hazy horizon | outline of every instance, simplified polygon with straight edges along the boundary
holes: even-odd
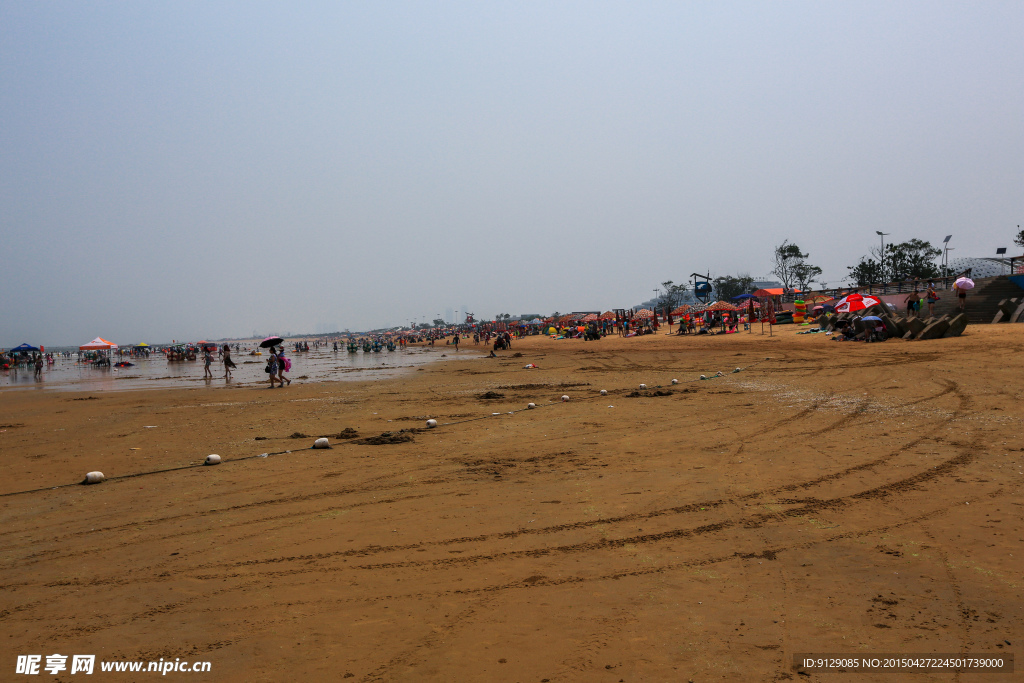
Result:
[[[773,247],[786,239],[801,245],[832,286],[887,232],[886,241],[953,239],[951,257],[994,256],[997,247],[1010,247],[1023,217],[1024,159],[1024,6],[1017,2],[713,3],[524,2],[511,5],[468,3],[19,3],[0,3],[0,218],[8,260],[0,280],[9,299],[0,344],[80,345],[99,335],[120,343],[341,329],[363,330],[427,321],[465,305],[478,316],[627,307],[648,299],[663,280],[686,281],[692,271],[770,277]]]

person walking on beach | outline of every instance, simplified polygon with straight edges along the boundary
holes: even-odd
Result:
[[[231,378],[231,369],[236,367],[236,366],[231,357],[230,345],[226,343],[223,347],[222,352],[222,357],[225,370],[225,379]]]
[[[286,381],[290,386],[291,380],[285,376],[285,372],[290,369],[291,362],[284,355],[283,345],[278,353],[279,370],[278,375],[282,388]]]
[[[453,339],[453,342],[457,351],[459,350],[460,336],[462,336],[458,333],[456,333]]]
[[[954,294],[958,297],[959,303],[959,309],[961,312],[965,312],[966,290],[962,289],[954,282],[953,289]]]
[[[932,282],[929,281],[926,294],[929,318],[935,316],[934,309],[935,303],[939,300],[939,296],[936,291]]]
[[[280,365],[278,357],[274,348],[271,348],[269,357],[267,363],[267,370],[269,373],[270,388],[275,388],[275,382],[279,382],[283,388],[284,382],[279,378],[278,374]]]
[[[213,359],[209,347],[204,347],[203,351],[204,353],[204,379],[208,378],[212,379],[213,377],[211,369],[211,364]]]
[[[914,291],[909,295],[905,299],[907,315],[907,319],[914,317],[917,310],[918,303],[920,298],[920,294],[916,286],[915,287]]]

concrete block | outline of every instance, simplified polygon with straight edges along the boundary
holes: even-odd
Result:
[[[943,335],[943,338],[947,338],[960,336],[966,328],[968,324],[967,316],[963,313],[961,313],[949,320],[949,327]]]
[[[919,318],[909,318],[906,323],[909,333],[912,333],[910,338],[917,338],[926,327],[926,323]]]
[[[1005,299],[999,302],[997,311],[993,319],[992,323],[1008,322],[1011,320],[1019,304],[1017,298],[1012,298],[1008,299]]]
[[[941,318],[923,329],[916,338],[920,340],[935,339],[942,337],[950,328],[950,322],[945,318]]]

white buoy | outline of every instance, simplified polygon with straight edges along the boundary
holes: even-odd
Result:
[[[671,382],[672,385],[675,385],[679,383],[679,380],[677,379],[672,379]]]
[[[603,396],[608,394],[607,390],[603,389],[601,390],[600,391],[600,395],[602,395]]]
[[[647,385],[642,383],[639,386],[640,389],[647,389]]]
[[[532,409],[536,408],[536,404],[531,402],[532,403],[528,403],[527,406],[528,409]]]
[[[97,484],[105,480],[105,476],[102,472],[98,471],[93,471],[86,474],[85,479],[83,483],[88,484]]]
[[[736,373],[737,373],[741,371],[741,368],[737,367],[731,372]]]
[[[204,465],[216,465],[221,463],[221,456],[217,454],[210,454],[205,458]]]
[[[561,401],[563,402],[567,402],[569,401],[569,397],[568,395],[564,395],[561,397]]]
[[[426,426],[429,428],[435,428],[437,425],[437,421],[434,419],[428,419],[426,422]]]
[[[707,379],[705,375],[700,375],[700,380],[705,380]]]
[[[330,448],[329,440],[325,436],[320,438],[316,439],[312,447],[318,449],[323,449]]]

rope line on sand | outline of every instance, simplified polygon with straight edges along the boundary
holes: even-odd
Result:
[[[104,481],[111,481],[135,478],[150,475],[197,468],[207,466],[204,462],[175,467],[108,477],[104,477]],[[0,494],[0,498],[59,489],[63,488],[81,486],[84,482],[71,483],[34,489]],[[265,458],[271,455],[278,455],[294,452],[290,450],[279,452],[265,453],[254,455],[237,457],[225,462],[237,462],[257,458]]]
[[[208,466],[203,462],[181,466],[108,477],[104,477],[104,481],[113,481],[129,479],[151,475],[198,468]],[[433,429],[489,419],[506,415],[514,415],[525,410],[533,410],[561,405],[562,401],[537,405],[532,409],[522,409],[515,411],[509,411],[444,423],[439,423]],[[725,378],[740,371],[745,371],[772,358],[767,357],[762,360],[756,361],[747,366],[725,373],[717,371],[715,375],[705,376],[695,379],[679,381],[679,385]],[[84,485],[85,481],[79,482],[6,493],[0,493],[0,498],[42,492]],[[223,460],[220,464],[225,464],[291,453],[296,450],[285,450],[278,452],[269,452]],[[580,397],[577,401],[590,401],[605,397],[603,395]],[[323,450],[311,447],[297,450]],[[352,441],[343,441],[343,445],[352,445]],[[664,385],[657,385],[653,388],[659,388]]]

